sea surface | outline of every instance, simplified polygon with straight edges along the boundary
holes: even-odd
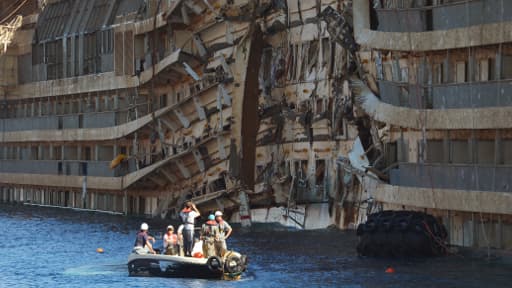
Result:
[[[127,258],[133,244],[135,234],[142,220],[119,216],[17,205],[0,204],[0,227],[2,236],[0,242],[0,287],[208,287],[385,287],[512,287],[512,264],[503,257],[489,257],[456,254],[441,258],[421,259],[375,259],[358,257],[355,251],[357,239],[353,231],[343,232],[335,230],[301,231],[275,230],[268,227],[257,227],[251,232],[242,232],[240,228],[235,228],[233,237],[228,240],[228,246],[249,256],[249,268],[241,280],[236,282],[188,279],[128,277]],[[150,233],[157,236],[163,232],[167,223],[160,221],[150,221]],[[394,273],[384,272],[389,267],[393,267]],[[105,253],[96,253],[97,248],[102,248]]]

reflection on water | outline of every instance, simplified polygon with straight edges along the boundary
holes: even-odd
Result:
[[[312,287],[509,287],[512,280],[512,266],[497,258],[491,262],[466,256],[450,256],[445,258],[392,260],[361,258],[355,254],[356,237],[353,232],[327,231],[269,231],[261,228],[243,234],[238,228],[228,242],[232,248],[249,255],[249,270],[241,281],[236,282],[184,279],[127,277],[126,261],[140,220],[115,216],[19,206],[0,205],[0,221],[5,240],[0,241],[0,265],[2,272],[0,287],[170,287],[174,286],[187,287],[298,287],[306,285]],[[165,230],[167,223],[150,222],[150,231],[155,235]],[[384,270],[391,265],[397,273],[387,275]],[[106,253],[100,254],[95,251],[100,246]]]

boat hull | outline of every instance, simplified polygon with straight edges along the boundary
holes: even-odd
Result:
[[[166,277],[181,278],[219,279],[223,277],[223,272],[220,270],[213,270],[208,267],[207,263],[207,259],[202,259],[187,257],[160,255],[153,255],[149,254],[145,255],[131,254],[128,260],[128,270],[130,276]]]
[[[241,258],[241,254],[236,254],[237,259],[243,259],[243,263],[238,261],[236,269],[238,273],[234,273],[225,270],[233,270],[226,267],[224,261],[217,257],[210,257],[209,259],[177,256],[146,254],[142,255],[131,253],[128,259],[128,270],[130,276],[162,277],[183,278],[216,279],[228,279],[232,280],[239,279],[240,274],[245,271],[246,263],[245,257]],[[228,263],[232,263],[232,258],[228,258]]]

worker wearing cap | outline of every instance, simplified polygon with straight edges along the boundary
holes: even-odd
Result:
[[[178,253],[177,245],[178,243],[178,238],[176,234],[174,234],[174,228],[171,224],[167,227],[167,231],[163,238],[163,245],[164,251],[166,255],[177,255]]]
[[[219,232],[220,230],[220,235],[217,247],[217,255],[223,255],[227,249],[226,238],[227,240],[230,236],[232,232],[232,228],[229,224],[228,222],[223,219],[223,213],[220,211],[216,211],[215,214],[215,219],[218,224]]]
[[[150,242],[151,241],[155,242],[155,241],[154,237],[148,235],[148,231],[149,227],[147,223],[142,223],[140,229],[141,230],[137,233],[136,240],[134,246],[133,252],[139,254],[156,254]]]

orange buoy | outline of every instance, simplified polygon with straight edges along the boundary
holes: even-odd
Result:
[[[385,273],[395,273],[395,269],[391,267],[388,267],[385,271]]]
[[[97,248],[96,251],[98,253],[104,253],[104,249],[102,248]]]

